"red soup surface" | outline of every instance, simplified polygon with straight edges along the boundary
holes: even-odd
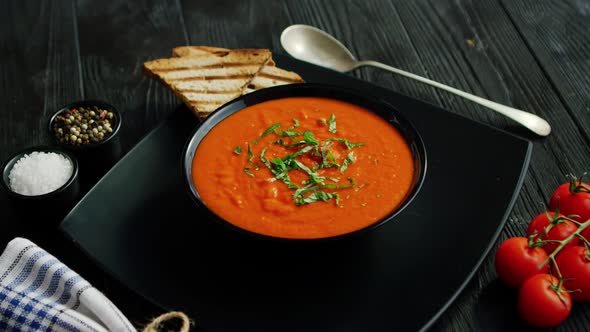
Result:
[[[248,107],[228,117],[213,128],[199,144],[193,162],[193,181],[203,201],[214,213],[237,227],[256,233],[282,238],[309,239],[337,236],[359,230],[380,220],[393,212],[405,199],[412,185],[414,173],[414,162],[409,146],[398,131],[378,116],[358,106],[337,100],[312,97],[295,97],[269,101]]]

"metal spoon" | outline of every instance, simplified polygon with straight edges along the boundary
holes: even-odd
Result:
[[[314,27],[306,25],[291,25],[284,30],[281,35],[281,45],[292,56],[301,60],[342,72],[347,72],[362,66],[374,66],[433,86],[460,96],[493,110],[508,117],[541,136],[546,136],[550,134],[551,128],[547,121],[536,115],[491,101],[465,92],[426,78],[374,61],[358,61],[348,49],[334,37],[323,31]]]

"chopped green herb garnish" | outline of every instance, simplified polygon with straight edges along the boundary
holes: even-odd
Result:
[[[292,154],[288,155],[282,159],[288,158],[293,159],[306,153],[312,150],[314,148],[311,146],[307,146],[303,148]]]
[[[282,131],[278,132],[280,131],[275,130],[274,133],[278,136],[283,137],[287,137],[291,138],[301,136],[302,134],[301,132],[297,131],[288,130]]]
[[[245,174],[251,177],[254,177],[254,174],[251,173],[249,169],[250,169],[249,167],[245,167],[244,170]]]
[[[290,144],[285,144],[282,146],[285,146],[287,148],[291,148],[307,144],[308,143],[304,140],[300,141],[298,141],[294,143]]]
[[[273,159],[272,164],[264,157],[268,147],[266,147],[261,151],[260,158],[261,162],[276,176],[270,180],[272,182],[276,180],[280,180],[287,184],[289,189],[295,189],[299,187],[292,183],[288,174],[286,165],[284,163],[280,158]],[[279,168],[277,170],[273,165],[278,165]]]
[[[313,133],[310,131],[305,131],[303,135],[304,139],[306,143],[311,144],[317,145],[320,143],[314,137]]]
[[[335,158],[331,152],[332,151],[328,151],[327,156],[330,161],[332,164],[333,165],[338,166],[338,165]]]
[[[249,143],[247,143],[248,157],[248,162],[250,162],[251,164],[253,157],[253,153],[251,147]]]
[[[334,199],[339,206],[340,198],[338,192],[330,192],[355,187],[355,183],[352,178],[348,177],[349,184],[339,185],[340,178],[323,176],[318,170],[335,167],[343,174],[349,166],[357,160],[354,151],[349,151],[346,157],[339,162],[330,148],[331,142],[337,142],[349,150],[365,145],[362,142],[353,143],[344,138],[334,137],[326,139],[321,142],[317,139],[312,131],[308,130],[302,132],[294,130],[301,125],[298,119],[293,118],[293,124],[286,130],[279,130],[281,124],[277,123],[266,129],[252,144],[256,144],[263,138],[273,133],[280,138],[271,142],[272,145],[279,145],[287,149],[298,148],[296,151],[281,158],[275,157],[269,160],[265,156],[269,145],[262,149],[259,156],[260,161],[274,176],[268,180],[272,182],[278,180],[286,184],[289,189],[294,189],[293,200],[296,205],[303,205],[318,202],[326,202]],[[254,164],[251,144],[247,142],[248,159],[249,165],[243,169],[247,176],[254,177],[253,170],[259,170],[261,166]],[[304,186],[300,187],[291,181],[289,174],[293,170],[300,170],[306,173],[309,177],[300,183]],[[336,133],[336,117],[333,113],[329,120],[322,120],[328,127],[329,132]],[[313,158],[313,166],[308,166],[296,158],[304,155]],[[240,155],[242,149],[239,145],[233,152]],[[291,142],[287,144],[285,137],[289,138]],[[364,184],[354,190],[360,189]]]
[[[289,126],[288,131],[291,131],[296,128],[299,127],[299,120],[295,118],[292,119],[294,123],[290,128]]]
[[[304,198],[302,197],[295,200],[295,204],[298,205],[303,205],[312,203],[320,201],[325,202],[326,202],[331,199],[336,199],[336,203],[338,206],[339,202],[339,194],[335,192],[331,193],[329,193],[318,190],[312,193],[308,196]]]
[[[270,169],[272,169],[272,167],[268,161],[266,160],[265,156],[266,150],[267,152],[267,147],[266,147],[264,148],[263,148],[260,154],[259,158],[263,164],[269,168]]]
[[[282,140],[284,139],[279,139],[273,142],[273,144],[277,145],[281,145],[285,146],[287,144]]]
[[[328,141],[336,141],[343,144],[347,149],[351,149],[357,147],[364,146],[365,144],[361,142],[356,143],[352,143],[349,141],[343,138],[329,138]]]
[[[310,184],[305,187],[299,189],[294,193],[293,198],[297,205],[307,204],[313,201],[306,201],[305,194],[309,192],[315,192],[312,195],[318,192],[321,192],[321,189],[330,189],[337,190],[341,189],[350,188],[354,186],[355,184],[354,180],[350,177],[348,179],[350,183],[347,185],[342,185],[328,184],[318,185]],[[314,202],[318,200],[314,200]],[[299,202],[300,204],[296,203]]]
[[[294,162],[297,166],[300,169],[311,175],[313,173],[314,173],[313,171],[302,163],[296,160],[294,160]]]
[[[254,144],[257,144],[259,140],[273,132],[278,128],[280,127],[280,123],[277,123],[273,125],[265,130],[258,138],[253,141]]]
[[[281,158],[276,158],[271,161],[274,165],[275,165],[274,170],[278,172],[283,172],[288,170],[288,169],[286,165]]]
[[[354,151],[351,151],[344,160],[342,165],[340,168],[340,172],[343,173],[348,167],[348,166],[356,161],[356,156],[354,155]]]
[[[327,123],[329,126],[328,131],[332,133],[336,133],[337,132],[336,125],[336,117],[333,113],[328,121],[327,119]]]

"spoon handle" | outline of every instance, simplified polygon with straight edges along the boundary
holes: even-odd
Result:
[[[522,125],[540,136],[546,136],[550,134],[551,130],[549,123],[537,115],[533,114],[488,100],[460,90],[420,76],[416,75],[412,73],[395,68],[376,61],[358,61],[355,68],[362,66],[373,66],[416,80],[428,84],[457,95],[489,108],[508,117]]]

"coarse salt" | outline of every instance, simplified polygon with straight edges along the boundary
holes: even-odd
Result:
[[[35,196],[49,193],[63,186],[69,179],[73,172],[73,167],[72,163],[69,159],[58,153],[50,152],[39,152],[35,151],[20,158],[14,165],[9,174],[9,181],[11,190],[19,194],[30,196]]]

